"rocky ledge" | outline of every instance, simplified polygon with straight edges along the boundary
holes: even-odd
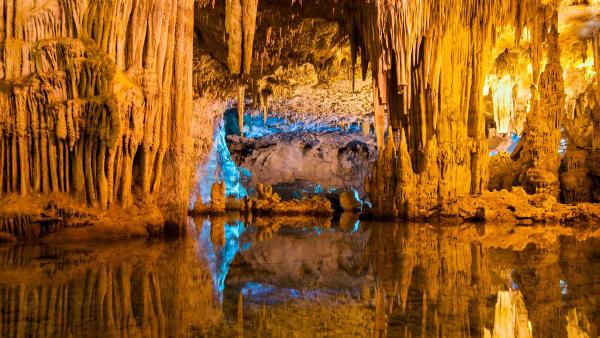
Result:
[[[438,209],[431,211],[431,219],[458,219],[470,221],[513,223],[523,225],[538,223],[549,224],[592,223],[600,223],[600,205],[593,203],[562,204],[554,196],[547,194],[527,194],[522,187],[514,187],[509,191],[504,189],[499,191],[487,192],[477,196],[459,197],[441,204]]]

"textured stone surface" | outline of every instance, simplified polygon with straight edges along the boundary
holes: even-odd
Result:
[[[169,222],[179,223],[184,220],[189,186],[189,172],[187,160],[189,132],[186,127],[192,110],[192,80],[193,0],[183,0],[175,2],[158,0],[138,1],[19,1],[10,0],[0,2],[0,122],[0,192],[20,194],[62,192],[72,195],[75,199],[103,209],[117,204],[127,209],[137,199],[155,201],[162,206]]]
[[[363,137],[359,134],[340,132],[289,132],[253,139],[242,139],[230,137],[228,142],[233,158],[238,165],[249,170],[253,174],[249,182],[253,185],[259,182],[275,185],[284,183],[295,184],[302,188],[302,182],[318,184],[325,190],[332,188],[336,189],[354,187],[358,189],[362,186],[364,176],[370,172],[370,168],[377,155],[377,149],[372,139]]]

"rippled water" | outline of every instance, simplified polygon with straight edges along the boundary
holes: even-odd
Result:
[[[43,245],[0,246],[0,337],[236,337],[370,337],[380,335],[392,337],[513,337],[595,337],[599,334],[600,312],[600,230],[596,228],[566,228],[545,226],[513,227],[497,225],[475,225],[435,226],[424,224],[362,223],[347,214],[340,224],[329,220],[301,217],[241,219],[235,216],[190,219],[190,236],[179,240]]]

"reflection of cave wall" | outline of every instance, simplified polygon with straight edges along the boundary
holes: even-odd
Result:
[[[566,337],[568,309],[576,308],[581,322],[596,323],[598,310],[593,300],[598,297],[594,269],[598,268],[594,258],[599,252],[591,249],[597,242],[596,238],[578,240],[570,235],[548,239],[528,235],[524,232],[501,236],[502,227],[487,226],[478,230],[470,226],[460,229],[453,227],[434,229],[427,226],[414,224],[406,226],[397,226],[390,236],[389,225],[372,226],[366,255],[373,267],[374,277],[382,283],[391,307],[388,334],[403,337],[408,332],[413,336],[459,336],[466,332],[476,336],[483,336],[484,331],[503,326],[494,316],[497,292],[511,286],[520,289],[535,337]],[[583,326],[590,336],[596,336],[598,328],[593,325]],[[565,294],[561,294],[561,279],[569,287]],[[521,249],[511,248],[512,243],[522,245]]]
[[[266,240],[253,240],[250,249],[239,253],[232,263],[226,284],[234,286],[239,285],[247,281],[258,281],[283,287],[301,288],[337,288],[358,289],[369,280],[366,274],[362,252],[362,236],[358,234],[351,234],[339,232],[324,232],[317,236],[302,229],[292,230],[288,229],[288,233],[284,232],[274,235]],[[261,227],[255,235],[259,237]]]
[[[23,337],[27,336],[50,337],[90,337],[102,334],[108,337],[125,336],[163,337],[169,335],[189,335],[191,329],[200,330],[208,324],[215,325],[221,316],[214,303],[209,271],[195,260],[195,251],[192,246],[182,250],[184,243],[147,246],[142,242],[132,242],[115,247],[98,245],[57,247],[13,247],[0,249],[0,337]]]

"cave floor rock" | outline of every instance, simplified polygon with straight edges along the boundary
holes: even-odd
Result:
[[[152,203],[136,202],[129,208],[112,207],[104,210],[74,201],[70,196],[62,193],[51,194],[30,194],[26,196],[15,194],[7,195],[0,198],[0,233],[5,240],[10,241],[18,240],[22,241],[67,242],[137,238],[143,238],[161,233],[165,225],[165,221],[160,210]]]

